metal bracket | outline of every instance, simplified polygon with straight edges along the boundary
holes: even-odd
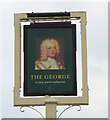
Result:
[[[58,120],[63,113],[67,110],[72,107],[74,107],[74,105],[69,105],[69,107],[68,107],[61,112],[57,119]],[[81,111],[81,106],[79,104],[78,108],[79,107],[80,108],[76,110],[78,111]]]
[[[20,109],[21,113],[22,112],[26,111],[21,109],[24,107],[26,107],[31,109],[35,111],[41,115],[44,120],[45,120],[44,116],[40,113],[42,112],[40,112],[34,108],[34,105],[33,107],[29,106],[21,106]]]

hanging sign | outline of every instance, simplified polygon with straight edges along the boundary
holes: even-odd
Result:
[[[28,25],[24,25],[24,96],[32,96],[53,95],[77,95],[77,91],[76,72],[76,24],[71,24],[71,22],[51,22],[47,23],[43,22],[45,23],[36,23]]]

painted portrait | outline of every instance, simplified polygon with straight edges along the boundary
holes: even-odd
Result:
[[[48,37],[47,39],[43,40],[40,45],[40,57],[39,59],[35,61],[35,70],[52,70],[65,69],[64,62],[62,65],[62,62],[57,60],[58,56],[59,58],[60,52],[60,47],[59,43],[56,39],[52,38],[49,39]]]

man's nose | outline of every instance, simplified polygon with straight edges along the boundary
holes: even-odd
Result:
[[[52,51],[54,51],[53,47],[51,50]]]

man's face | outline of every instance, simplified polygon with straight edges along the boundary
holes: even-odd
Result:
[[[49,57],[54,58],[55,56],[57,51],[56,50],[56,45],[53,43],[49,43],[47,46],[47,57]]]

